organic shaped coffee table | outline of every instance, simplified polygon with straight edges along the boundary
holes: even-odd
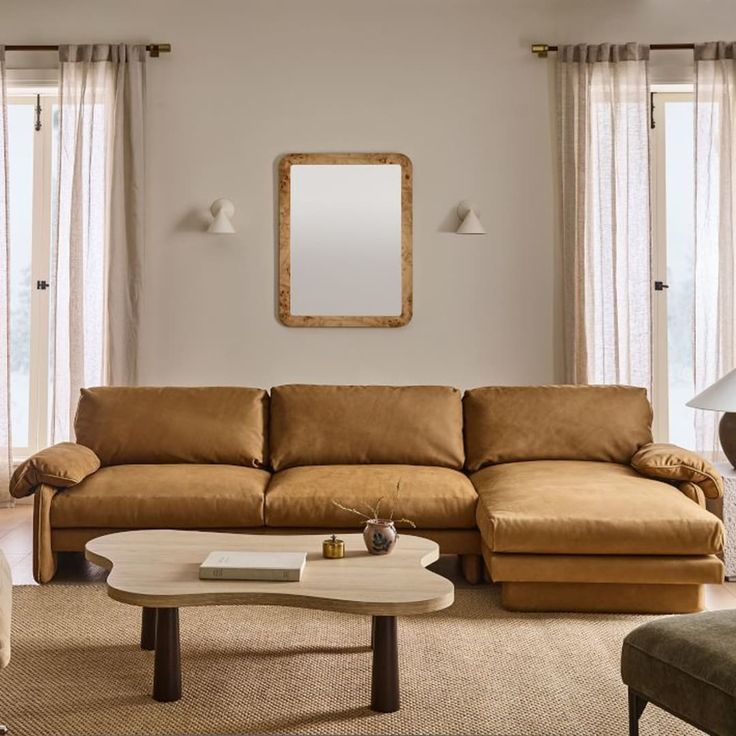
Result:
[[[372,710],[389,713],[399,709],[397,617],[432,612],[451,606],[455,591],[450,581],[424,568],[440,557],[437,543],[417,536],[402,535],[391,555],[369,555],[360,534],[344,535],[346,553],[343,559],[322,558],[322,535],[256,535],[170,530],[145,530],[115,533],[93,539],[85,546],[87,559],[111,571],[107,581],[108,595],[115,600],[142,607],[141,648],[155,651],[153,698],[161,703],[178,700],[182,693],[178,611],[179,607],[218,605],[279,605],[373,616]],[[199,580],[198,566],[212,550],[285,551],[307,551],[307,562],[300,582]]]

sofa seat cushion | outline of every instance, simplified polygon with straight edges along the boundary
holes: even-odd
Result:
[[[445,468],[401,465],[337,465],[290,468],[275,474],[267,490],[265,515],[267,527],[347,528],[360,526],[360,518],[335,506],[332,500],[367,513],[366,504],[374,505],[381,496],[386,498],[381,508],[381,515],[388,515],[397,482],[401,480],[401,489],[393,518],[405,517],[412,521],[421,529],[471,529],[475,527],[476,492],[468,478],[460,472]]]
[[[263,525],[263,498],[270,475],[266,471],[229,465],[157,464],[153,465],[122,465],[102,468],[76,486],[56,493],[51,504],[50,517],[52,527],[71,528],[89,527],[110,528],[168,528],[191,529],[227,527],[257,527]]]
[[[645,478],[628,466],[613,463],[584,461],[532,461],[489,466],[470,477],[479,494],[477,521],[483,540],[492,552],[555,554],[694,555],[719,553],[723,546],[723,528],[721,522],[669,484]]]

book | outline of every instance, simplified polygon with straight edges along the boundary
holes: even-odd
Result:
[[[262,552],[229,550],[229,551],[212,551],[200,566],[199,571],[199,579],[286,581],[300,581],[306,562],[306,552]]]

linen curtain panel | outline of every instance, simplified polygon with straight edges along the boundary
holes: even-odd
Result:
[[[57,144],[59,153],[55,200],[55,219],[52,250],[50,438],[56,442],[70,439],[81,386],[136,383],[142,250],[143,246],[145,47],[120,45],[66,45],[60,47],[60,88]]]
[[[8,485],[12,468],[12,440],[10,406],[11,396],[10,373],[10,289],[9,276],[10,254],[9,194],[8,187],[9,173],[7,96],[5,58],[5,49],[0,45],[0,381],[2,385],[0,392],[0,504],[4,505],[13,504],[8,489]]]
[[[651,388],[651,245],[649,184],[648,101],[648,46],[632,44],[571,45],[559,47],[557,69],[558,133],[561,179],[562,233],[564,279],[564,322],[566,381],[573,383],[625,383]]]
[[[736,346],[734,338],[736,319],[734,251],[736,247],[736,229],[734,215],[736,208],[735,174],[736,106],[736,43],[714,42],[695,46],[696,85],[695,92],[695,246],[694,362],[695,394],[699,393],[736,366]],[[696,450],[707,453],[719,452],[717,412],[695,411]]]

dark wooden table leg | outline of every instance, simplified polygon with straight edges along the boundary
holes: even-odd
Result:
[[[156,629],[156,644],[154,666],[154,674],[153,697],[156,701],[163,702],[176,701],[182,697],[179,626],[179,613],[177,608],[158,608],[157,612]]]
[[[373,621],[373,650],[371,710],[381,712],[393,712],[398,711],[400,706],[399,691],[397,624],[396,616],[374,616]]]
[[[155,649],[156,631],[156,625],[157,609],[144,607],[142,609],[140,645],[141,649],[151,651]]]
[[[371,617],[371,643],[370,645],[372,650],[374,648],[375,638],[375,625],[376,617]]]

